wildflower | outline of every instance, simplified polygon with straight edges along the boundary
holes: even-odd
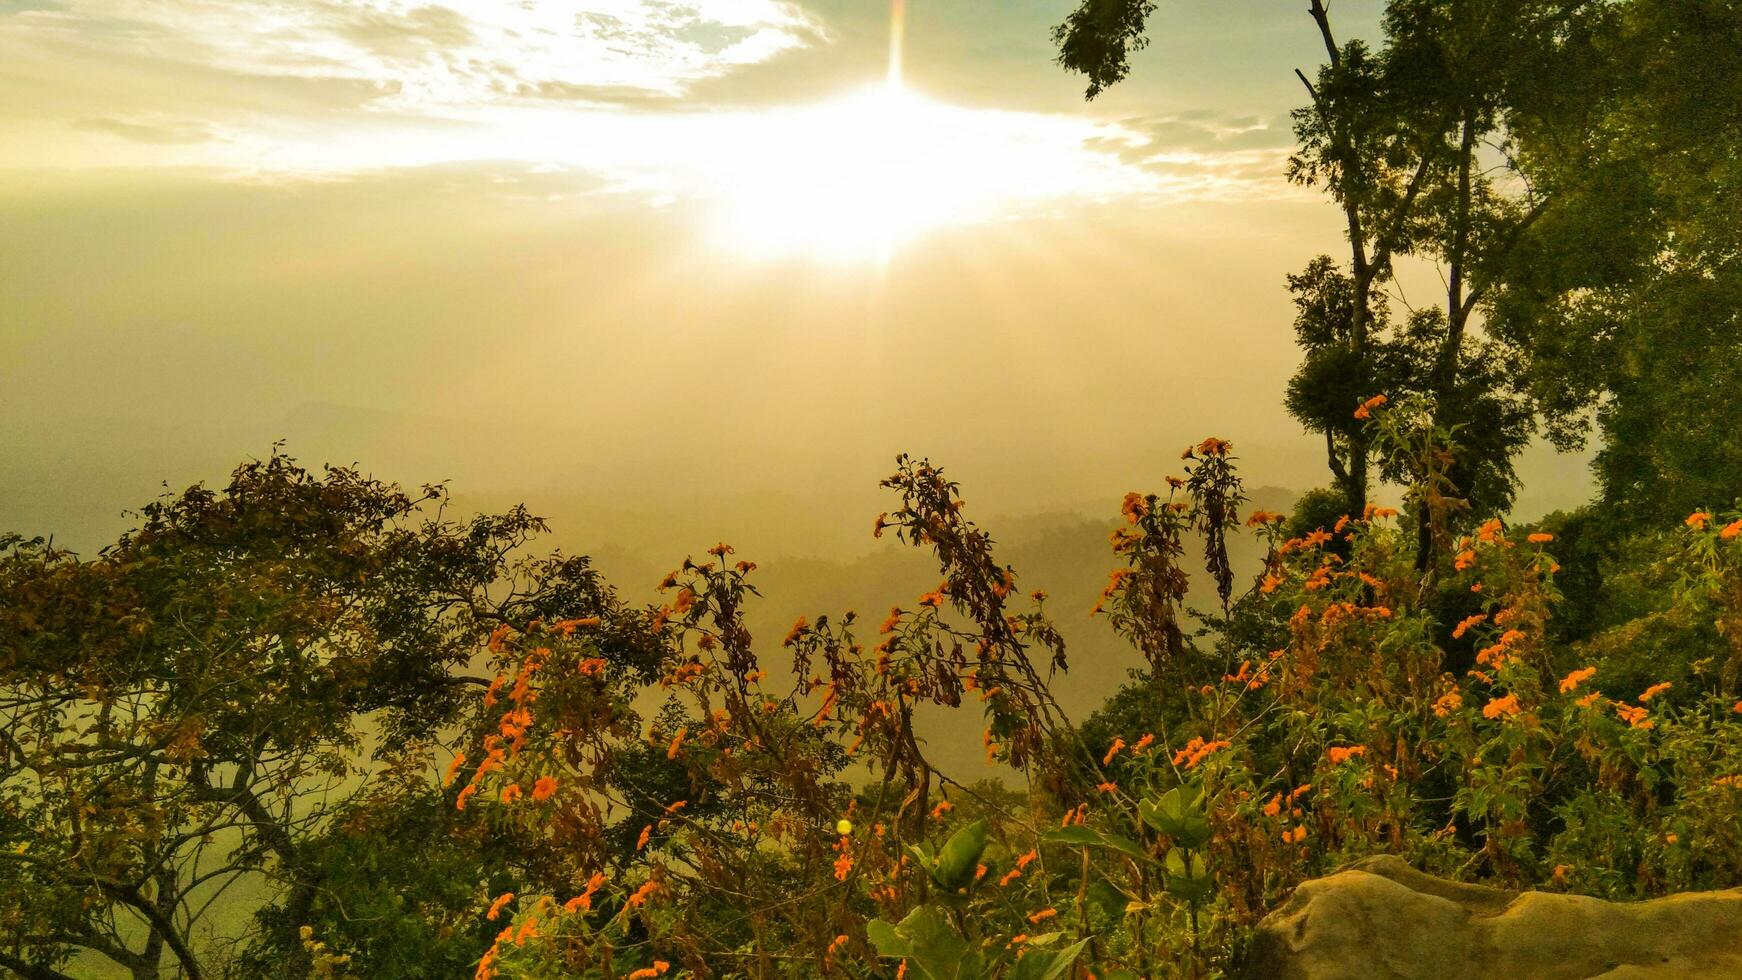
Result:
[[[845,881],[850,873],[854,863],[850,855],[843,853],[834,863],[834,876],[837,881]]]
[[[679,729],[677,733],[671,741],[666,754],[667,759],[676,759],[680,753],[682,745],[687,735],[687,726]]]
[[[1733,712],[1735,713],[1742,714],[1742,700],[1739,700],[1733,707]]]
[[[667,961],[655,960],[651,967],[639,969],[628,974],[626,980],[651,980],[666,973],[670,965]]]
[[[634,892],[627,901],[627,906],[632,908],[641,906],[660,890],[660,886],[656,880],[649,880]]]
[[[1369,419],[1373,410],[1386,404],[1388,400],[1387,396],[1381,394],[1368,399],[1361,404],[1354,412],[1354,417],[1358,419]]]
[[[1187,745],[1176,753],[1172,760],[1173,765],[1178,766],[1182,764],[1188,769],[1194,768],[1210,755],[1222,749],[1229,747],[1231,743],[1224,740],[1206,741],[1200,737],[1194,737]]]
[[[782,642],[783,646],[788,647],[792,646],[809,627],[807,617],[799,616]]]
[[[1057,912],[1055,908],[1050,907],[1036,912],[1028,916],[1027,919],[1032,925],[1037,925],[1041,922],[1052,918],[1056,916]]]
[[[494,900],[489,908],[486,917],[489,921],[494,921],[498,919],[501,912],[515,897],[514,892],[505,892]]]
[[[1595,704],[1597,700],[1601,698],[1601,692],[1594,690],[1577,700],[1577,704],[1581,707],[1589,708]]]
[[[1695,530],[1703,530],[1708,522],[1712,519],[1712,515],[1708,512],[1696,511],[1686,518],[1684,523],[1689,527]]]
[[[1459,639],[1472,627],[1479,624],[1488,618],[1486,614],[1479,613],[1463,619],[1457,624],[1452,633],[1453,639]]]
[[[1103,765],[1109,765],[1118,752],[1126,746],[1125,742],[1122,738],[1116,737],[1103,758]]]
[[[639,835],[637,840],[636,849],[638,852],[644,849],[650,841],[651,834],[654,828],[652,824],[648,824],[643,829]]]
[[[1016,866],[1018,870],[1026,869],[1027,865],[1038,859],[1039,855],[1038,850],[1032,848],[1017,858]]]
[[[456,810],[463,811],[470,797],[476,793],[477,787],[475,783],[471,783],[461,790],[456,799]]]
[[[881,624],[879,630],[879,634],[889,634],[899,627],[902,616],[902,612],[899,607],[892,607],[890,614]]]
[[[497,696],[507,679],[506,675],[499,672],[487,689],[483,697],[483,703],[485,707],[493,707],[497,702]]]
[[[1462,551],[1455,557],[1454,566],[1457,571],[1463,571],[1475,565],[1477,561],[1476,553],[1472,550],[1467,549]]]
[[[1742,519],[1738,519],[1725,526],[1720,532],[1720,538],[1724,540],[1730,540],[1742,535]]]
[[[1444,694],[1436,700],[1433,706],[1433,712],[1438,717],[1444,717],[1462,707],[1462,697],[1458,691],[1454,690]]]
[[[1005,887],[1022,875],[1022,870],[1018,868],[1013,868],[999,879],[998,883],[999,887]]]
[[[1365,756],[1366,746],[1355,746],[1353,747],[1333,747],[1328,750],[1328,757],[1332,765],[1339,765],[1356,756]]]
[[[510,804],[522,797],[523,792],[518,783],[511,783],[503,788],[500,795],[501,802],[505,804]]]
[[[1152,732],[1143,736],[1132,748],[1132,755],[1141,755],[1155,740],[1155,736]]]
[[[948,582],[942,582],[937,589],[921,596],[918,600],[918,605],[936,608],[941,608],[946,599],[945,592],[948,586]]]
[[[451,785],[460,770],[466,761],[466,755],[462,753],[456,755],[448,767],[442,783],[444,787]]]
[[[1499,518],[1490,518],[1477,529],[1477,536],[1483,543],[1496,543],[1503,529],[1503,525]]]
[[[1648,719],[1648,709],[1636,706],[1630,706],[1623,703],[1617,702],[1615,708],[1618,716],[1634,728],[1644,730],[1654,727],[1654,723]]]
[[[1130,492],[1125,495],[1120,511],[1128,523],[1135,524],[1150,511],[1144,495],[1136,492]]]
[[[1573,670],[1559,682],[1559,689],[1561,693],[1569,693],[1574,690],[1582,683],[1595,675],[1597,669],[1593,666],[1588,666],[1584,668]]]
[[[1672,687],[1672,683],[1667,681],[1655,684],[1651,686],[1639,695],[1638,701],[1643,702],[1648,701]]]
[[[1278,523],[1285,519],[1284,515],[1260,509],[1255,511],[1248,517],[1247,527],[1255,527],[1266,524]]]
[[[1491,700],[1483,709],[1483,716],[1488,719],[1495,719],[1504,716],[1516,715],[1522,710],[1515,694],[1508,694],[1503,697]]]
[[[1293,843],[1299,843],[1305,840],[1307,833],[1305,825],[1298,825],[1292,830],[1292,835],[1286,831],[1284,833],[1284,841],[1292,840]]]
[[[1281,810],[1283,799],[1283,795],[1279,792],[1264,806],[1263,811],[1264,815],[1268,817],[1275,817],[1279,815]]]
[[[1097,785],[1098,792],[1107,793],[1112,793],[1117,791],[1119,787],[1116,783],[1110,782],[1102,782]]]
[[[550,775],[540,777],[536,782],[531,795],[534,802],[543,802],[549,799],[555,792],[558,786],[558,780]]]
[[[1539,532],[1528,534],[1527,539],[1528,543],[1538,544],[1547,543],[1554,540],[1554,535],[1549,533]]]

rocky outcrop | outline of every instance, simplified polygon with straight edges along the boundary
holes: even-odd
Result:
[[[1363,860],[1335,874],[1307,882],[1260,924],[1245,975],[1249,980],[1643,980],[1742,978],[1742,889],[1677,895],[1639,903],[1613,903],[1587,897],[1541,892],[1517,892],[1446,881],[1418,872],[1396,857],[1384,856]]]

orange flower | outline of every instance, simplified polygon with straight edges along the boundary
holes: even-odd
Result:
[[[650,840],[651,834],[654,828],[652,824],[648,824],[640,833],[637,840],[636,849],[638,852],[646,847]]]
[[[1672,687],[1672,682],[1661,682],[1651,686],[1639,695],[1638,701],[1643,702],[1648,701]]]
[[[511,783],[504,787],[500,795],[501,802],[505,804],[510,804],[521,798],[524,793],[518,783]]]
[[[834,876],[837,881],[845,881],[850,873],[854,863],[850,855],[843,853],[834,863]]]
[[[1126,746],[1125,742],[1122,738],[1116,737],[1103,758],[1103,765],[1109,765],[1118,752]]]
[[[1730,540],[1742,535],[1742,519],[1738,519],[1725,526],[1720,533],[1720,538],[1724,540]]]
[[[443,787],[451,785],[460,770],[466,761],[466,755],[462,753],[455,756],[448,767],[442,782]]]
[[[505,892],[493,901],[487,913],[487,919],[491,921],[497,920],[502,910],[513,900],[515,896],[513,892]]]
[[[1734,713],[1742,714],[1742,701],[1738,701],[1733,708]]]
[[[1118,791],[1118,784],[1111,782],[1103,782],[1097,785],[1098,792],[1107,793],[1112,793]]]
[[[1152,732],[1143,736],[1132,748],[1132,755],[1141,755],[1155,740],[1155,736]]]
[[[1486,614],[1479,613],[1463,619],[1457,624],[1452,633],[1453,639],[1459,639],[1472,627],[1481,623],[1488,618]]]
[[[680,753],[682,745],[687,735],[687,726],[680,729],[670,743],[666,755],[667,759],[676,759]]]
[[[1266,524],[1278,523],[1286,519],[1284,515],[1259,509],[1251,514],[1246,522],[1248,527],[1255,527]]]
[[[1584,707],[1588,708],[1594,705],[1602,696],[1600,691],[1593,690],[1584,696],[1578,699],[1577,703],[1580,707]]]
[[[535,783],[531,797],[536,802],[544,802],[552,796],[558,787],[558,779],[548,775],[539,778]]]
[[[1264,807],[1263,812],[1266,817],[1275,817],[1279,815],[1282,807],[1283,797],[1279,791]]]
[[[1014,868],[1000,878],[998,883],[1000,887],[1005,887],[1022,875],[1022,870],[1018,868]]]
[[[1207,742],[1200,737],[1194,737],[1185,747],[1174,754],[1172,764],[1176,766],[1183,765],[1189,769],[1194,768],[1210,755],[1231,745],[1228,741],[1220,740]]]
[[[1695,530],[1703,530],[1708,522],[1713,518],[1709,512],[1697,511],[1688,516],[1685,520],[1685,525]]]
[[[1559,682],[1559,689],[1561,693],[1569,693],[1574,690],[1582,683],[1595,675],[1596,669],[1593,665],[1584,668],[1573,670]]]
[[[1130,492],[1125,495],[1120,511],[1128,523],[1135,524],[1150,511],[1146,499],[1142,494],[1135,492]]]
[[[1052,918],[1057,915],[1056,909],[1050,907],[1036,912],[1028,916],[1027,919],[1032,925],[1037,925],[1041,922]]]
[[[1477,561],[1476,553],[1472,550],[1467,549],[1458,553],[1455,558],[1454,565],[1456,570],[1462,571],[1474,566]]]
[[[1443,718],[1462,707],[1462,697],[1458,691],[1454,690],[1446,693],[1436,700],[1433,706],[1433,711],[1436,716]]]
[[[627,901],[628,907],[634,908],[642,905],[660,890],[660,886],[657,881],[649,880],[634,892]]]
[[[935,820],[940,819],[942,815],[953,808],[953,803],[946,799],[941,801],[931,810],[931,818]]]
[[[1530,543],[1538,544],[1550,542],[1554,540],[1554,535],[1549,533],[1539,532],[1528,534],[1527,541]]]
[[[1292,830],[1292,836],[1289,832],[1285,831],[1283,836],[1285,841],[1290,840],[1294,843],[1299,843],[1305,840],[1307,833],[1305,825],[1298,825]]]
[[[1027,865],[1038,859],[1038,849],[1031,849],[1017,858],[1016,865],[1018,870],[1026,869]]]
[[[1653,728],[1654,724],[1648,717],[1648,709],[1636,706],[1630,706],[1623,703],[1617,702],[1615,708],[1618,716],[1628,723],[1630,727],[1643,730]]]
[[[788,647],[792,646],[809,627],[807,617],[799,616],[783,640],[782,645]]]
[[[1332,765],[1340,765],[1353,757],[1365,755],[1366,746],[1355,746],[1353,747],[1333,747],[1328,750],[1328,757]]]
[[[651,980],[666,973],[670,965],[667,961],[655,960],[653,966],[636,970],[627,975],[627,980]]]
[[[1361,404],[1354,412],[1354,417],[1358,419],[1366,419],[1370,418],[1372,410],[1387,404],[1388,400],[1387,396],[1381,394],[1368,399]]]
[[[1488,719],[1494,719],[1504,716],[1516,715],[1522,710],[1514,694],[1508,694],[1503,697],[1492,700],[1483,708],[1483,716]]]
[[[456,799],[456,810],[463,811],[470,797],[476,793],[478,787],[474,782],[461,789]]]

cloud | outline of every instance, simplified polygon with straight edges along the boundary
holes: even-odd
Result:
[[[1254,115],[1234,115],[1207,110],[1192,110],[1165,116],[1126,118],[1085,142],[1086,149],[1116,157],[1121,163],[1154,175],[1160,185],[1173,195],[1208,199],[1259,196],[1268,197],[1291,196],[1291,189],[1283,182],[1284,164],[1295,143],[1286,118],[1268,119]]]
[[[249,76],[360,83],[369,94],[368,108],[404,113],[455,114],[482,106],[553,98],[572,102],[577,92],[624,99],[680,95],[691,85],[827,39],[822,22],[787,0],[521,0],[444,0],[434,3],[411,0],[65,0],[49,8],[27,9],[0,20],[0,40],[47,43],[96,59],[146,50],[163,63]]]
[[[78,130],[110,134],[133,142],[157,145],[179,145],[209,142],[220,138],[207,124],[196,122],[157,123],[129,121],[106,117],[77,120],[72,126]]]

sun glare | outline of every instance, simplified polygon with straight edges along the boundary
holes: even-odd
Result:
[[[761,128],[740,158],[723,164],[710,181],[719,198],[716,231],[732,244],[762,252],[802,252],[838,257],[886,257],[895,245],[928,228],[968,218],[987,204],[986,195],[972,192],[974,174],[982,149],[950,121],[955,112],[894,86],[879,86],[824,104],[787,113],[777,123]]]

